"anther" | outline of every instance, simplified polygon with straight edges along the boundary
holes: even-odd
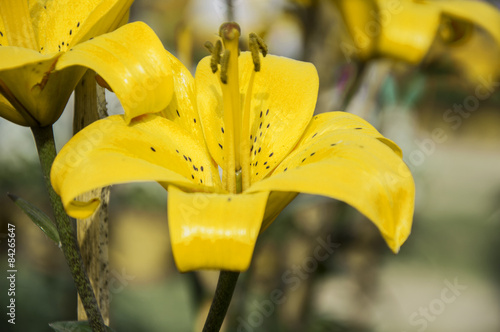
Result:
[[[215,47],[211,42],[207,41],[204,45],[209,51],[211,54],[211,61],[210,65],[213,73],[216,73],[218,69],[218,64],[219,64],[221,60],[221,56],[220,56],[222,48],[222,44],[220,40],[219,40],[215,43]]]
[[[265,43],[263,39],[256,34],[252,32],[249,36],[249,48],[252,55],[252,59],[254,64],[254,69],[256,72],[260,71],[260,60],[259,53],[261,52],[264,58],[267,55],[268,51],[267,45]]]

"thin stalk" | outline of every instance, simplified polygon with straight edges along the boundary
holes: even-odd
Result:
[[[63,252],[66,260],[69,267],[78,292],[82,300],[93,331],[104,332],[105,328],[104,323],[95,298],[94,293],[83,264],[82,258],[77,245],[75,236],[69,218],[65,212],[60,198],[53,189],[50,182],[50,170],[56,155],[55,145],[52,126],[45,127],[31,127],[37,147],[40,162],[46,186],[49,194],[49,198],[53,209],[56,222],[56,226],[59,233]]]
[[[95,189],[81,195],[76,199],[87,201],[97,198],[101,203],[92,216],[87,219],[77,219],[77,238],[86,271],[93,287],[105,325],[109,325],[110,320],[109,315],[109,269],[108,246],[108,207],[110,191],[110,187],[104,187]],[[91,123],[107,116],[105,93],[104,89],[96,84],[95,72],[88,70],[75,89],[75,96],[73,130],[73,134],[75,134]],[[78,320],[88,320],[85,309],[80,298],[78,298]]]
[[[239,276],[239,272],[225,271],[221,271],[219,277],[214,298],[202,331],[205,332],[219,332],[230,304],[235,287]]]
[[[359,90],[363,84],[365,77],[367,65],[365,62],[360,62],[357,67],[356,72],[355,78],[348,87],[346,92],[344,94],[343,99],[340,110],[345,111],[355,95],[359,92]]]

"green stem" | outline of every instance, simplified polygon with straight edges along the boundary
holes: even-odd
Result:
[[[50,182],[50,170],[53,162],[56,156],[56,152],[52,126],[45,127],[31,127],[36,144],[43,174],[46,186],[49,193],[49,198],[53,209],[56,222],[56,226],[60,237],[63,252],[70,269],[78,292],[82,300],[93,331],[105,332],[105,326],[95,298],[93,290],[85,270],[82,259],[69,218],[65,212],[60,198],[53,189]]]
[[[346,92],[345,92],[340,110],[345,111],[355,95],[359,90],[364,80],[364,77],[366,73],[367,64],[364,62],[360,62],[358,65],[356,71],[357,69],[356,75],[354,80],[348,87]]]
[[[239,272],[221,271],[219,277],[214,298],[209,311],[208,316],[203,329],[203,332],[219,332],[226,314],[239,276]]]

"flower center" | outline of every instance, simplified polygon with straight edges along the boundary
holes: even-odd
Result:
[[[251,97],[255,72],[260,71],[260,62],[259,49],[265,57],[267,53],[267,48],[261,39],[255,34],[250,34],[250,43],[249,47],[252,55],[254,65],[243,106],[241,103],[238,61],[239,51],[239,38],[241,34],[241,30],[238,24],[233,21],[220,26],[219,33],[222,43],[218,41],[214,46],[210,44],[206,45],[212,53],[211,69],[216,73],[220,62],[220,80],[222,92],[223,106],[224,144],[223,186],[230,192],[238,194],[250,186],[250,147],[249,134]],[[222,47],[224,49],[221,55]]]

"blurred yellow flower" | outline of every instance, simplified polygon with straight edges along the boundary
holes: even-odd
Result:
[[[120,60],[134,58],[140,61],[152,55],[142,51],[146,48],[152,53],[162,45],[157,42],[156,49],[151,45],[154,33],[143,24],[126,27],[114,33],[93,39],[92,38],[111,31],[124,24],[128,19],[128,10],[134,0],[105,0],[77,1],[73,0],[47,1],[3,0],[0,9],[0,116],[8,120],[23,126],[47,126],[55,122],[61,114],[71,93],[87,68],[93,69],[106,79],[110,85],[120,85],[126,89],[116,88],[120,93],[124,107],[138,106],[127,104],[127,95],[146,83],[143,79],[158,79],[166,76],[153,73],[157,70],[156,65],[146,68],[142,65],[129,66]],[[156,99],[151,94],[151,106],[166,106],[165,101],[154,103]],[[147,107],[149,103],[141,103]],[[147,76],[140,75],[146,72]]]
[[[123,116],[114,116],[95,122],[74,136],[56,157],[51,174],[52,186],[61,196],[68,214],[77,218],[87,218],[99,204],[96,200],[85,203],[74,201],[75,197],[93,188],[132,181],[156,181],[169,191],[168,206],[170,236],[175,260],[179,271],[207,268],[240,271],[248,269],[258,234],[268,227],[286,205],[300,192],[327,196],[347,202],[374,222],[393,251],[397,252],[410,233],[414,204],[414,182],[398,147],[361,118],[347,113],[335,112],[313,116],[319,86],[316,68],[311,64],[271,55],[263,57],[257,52],[238,52],[239,27],[229,24],[220,30],[225,49],[221,66],[209,56],[200,61],[194,78],[178,60],[167,52],[174,79],[174,93],[171,104],[158,114],[148,114],[134,117],[128,125]],[[157,89],[158,94],[168,93]]]
[[[438,56],[448,53],[451,58],[466,66],[466,75],[475,80],[476,76],[490,74],[492,70],[498,72],[499,67],[500,23],[500,13],[498,9],[484,1],[457,0],[334,0],[342,16],[350,37],[350,42],[342,42],[341,47],[342,51],[348,60],[354,57],[364,60],[374,57],[387,57],[405,61],[412,64],[418,64],[428,55],[432,46],[440,51]],[[494,56],[486,56],[494,50]]]

